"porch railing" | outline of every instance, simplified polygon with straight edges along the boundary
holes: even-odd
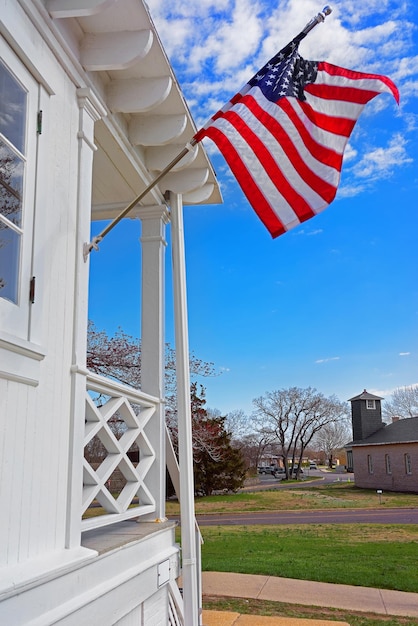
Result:
[[[181,595],[180,591],[175,581],[170,581],[169,586],[169,596],[168,619],[168,626],[184,626],[184,612],[183,599]]]
[[[156,506],[150,487],[147,483],[147,475],[156,458],[155,451],[151,445],[146,433],[147,424],[155,413],[159,399],[95,374],[89,373],[87,377],[87,386],[85,410],[85,456],[83,466],[82,530],[101,527],[135,517],[155,512]]]

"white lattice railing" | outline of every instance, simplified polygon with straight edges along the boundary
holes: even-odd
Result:
[[[147,483],[147,475],[155,459],[155,453],[145,432],[148,423],[156,410],[158,399],[103,377],[89,373],[87,379],[85,422],[85,455],[83,469],[83,492],[82,515],[89,509],[90,516],[82,520],[82,530],[101,527],[113,523],[151,513],[156,510],[155,500]],[[95,509],[102,514],[94,515]]]
[[[168,626],[184,626],[184,612],[183,599],[181,595],[180,591],[175,581],[169,581],[169,595],[168,618]]]

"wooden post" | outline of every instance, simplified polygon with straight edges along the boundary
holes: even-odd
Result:
[[[199,608],[195,528],[193,461],[193,452],[190,397],[190,379],[188,333],[184,237],[182,195],[170,192],[170,198],[172,233],[173,282],[175,327],[178,429],[179,451],[180,485],[181,498],[180,503],[183,589],[185,626],[196,626],[200,623]]]

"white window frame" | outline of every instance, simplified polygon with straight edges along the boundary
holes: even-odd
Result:
[[[409,453],[405,453],[404,457],[405,463],[405,472],[407,475],[411,475],[412,473],[412,467],[411,456]]]
[[[25,163],[22,209],[21,242],[18,285],[18,302],[14,303],[0,297],[0,328],[2,332],[7,333],[7,338],[14,337],[20,340],[29,340],[29,319],[30,311],[29,293],[32,265],[33,219],[34,214],[37,136],[37,116],[39,101],[40,86],[2,37],[0,40],[0,55],[4,65],[27,92],[25,154],[21,155]],[[1,138],[9,147],[13,146],[6,138]]]
[[[24,87],[28,94],[26,127],[25,160],[26,164],[22,206],[22,239],[20,253],[19,276],[19,291],[17,304],[0,297],[0,378],[34,386],[39,385],[40,371],[40,363],[46,355],[44,348],[39,344],[39,331],[35,342],[31,328],[32,323],[29,297],[30,281],[33,270],[33,247],[36,182],[38,167],[37,156],[38,150],[37,119],[39,108],[46,109],[45,92],[19,57],[0,34],[0,59],[15,79]],[[42,99],[43,107],[39,104]]]
[[[392,475],[391,462],[390,455],[388,454],[385,455],[385,460],[386,474],[390,475],[391,473]]]
[[[371,455],[369,453],[367,456],[368,472],[369,474],[373,474],[373,460]]]
[[[376,401],[373,399],[366,399],[366,408],[371,410],[375,410],[376,408]]]

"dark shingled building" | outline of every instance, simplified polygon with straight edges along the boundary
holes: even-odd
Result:
[[[347,455],[347,469],[354,472],[355,483],[357,487],[397,491],[418,492],[418,416],[404,419],[394,418],[391,424],[386,424],[382,421],[381,410],[381,402],[383,398],[371,394],[364,390],[361,394],[350,399],[352,410],[353,441],[346,445]]]

